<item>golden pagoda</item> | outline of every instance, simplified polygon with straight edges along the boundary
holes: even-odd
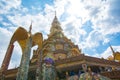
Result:
[[[32,46],[36,44],[40,45],[42,44],[39,49],[39,47],[35,50],[33,50],[33,54],[32,58],[29,62],[29,66],[27,80],[85,80],[80,78],[83,73],[90,73],[87,75],[93,75],[93,73],[94,73],[107,77],[107,78],[103,80],[107,80],[113,79],[117,80],[120,80],[120,62],[112,61],[114,60],[109,60],[101,58],[91,57],[92,56],[87,56],[81,52],[81,48],[80,50],[77,45],[76,45],[69,39],[65,36],[62,29],[59,21],[58,20],[56,14],[51,25],[50,34],[49,34],[47,39],[43,40],[44,41],[39,40],[40,38],[40,36],[32,38],[33,41]],[[55,79],[51,78],[52,79],[48,79],[44,78],[45,79],[36,78],[38,75],[39,77],[43,70],[42,66],[43,67],[44,66],[44,62],[46,58],[51,58],[54,62],[55,75]],[[7,69],[7,68],[3,71],[1,67],[1,71],[2,73],[0,75],[1,76],[0,78],[4,77],[4,79],[2,80],[16,80],[17,75],[21,67],[16,67],[18,68],[11,69]],[[8,64],[4,66],[8,66],[10,64]],[[44,75],[42,77],[46,76],[48,75]],[[3,63],[6,64],[6,62]],[[93,78],[89,79],[92,80],[92,79]],[[73,79],[71,78],[74,77]],[[21,79],[24,80],[26,79]],[[24,34],[23,32],[22,34]],[[4,76],[3,74],[4,72]],[[110,79],[107,79],[108,78]]]

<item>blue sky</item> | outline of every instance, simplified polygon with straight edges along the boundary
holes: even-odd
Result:
[[[51,28],[51,23],[54,17],[55,11],[57,12],[57,16],[60,22],[63,29],[64,34],[82,49],[82,53],[86,54],[87,55],[101,58],[102,57],[106,58],[111,55],[112,55],[112,53],[109,47],[109,42],[112,45],[115,51],[120,51],[120,10],[119,3],[120,5],[120,0],[1,0],[0,3],[0,66],[2,62],[11,37],[16,29],[20,26],[24,27],[28,31],[31,21],[33,22],[33,26],[32,33],[41,32],[43,33],[44,38],[47,38],[47,34],[49,34],[50,26]],[[17,42],[14,44],[15,46],[9,68],[14,68],[14,67],[19,65],[21,56],[21,51],[19,46]]]

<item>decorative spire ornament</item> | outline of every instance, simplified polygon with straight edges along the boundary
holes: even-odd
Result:
[[[29,33],[31,33],[32,27],[32,20],[29,28]]]
[[[115,60],[115,52],[112,47],[110,43],[109,44],[110,48],[113,54],[113,60]]]

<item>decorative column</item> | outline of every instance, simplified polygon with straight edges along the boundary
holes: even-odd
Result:
[[[42,80],[42,50],[40,49],[39,48],[37,52],[38,54],[37,64],[36,75],[36,80]]]
[[[29,67],[30,57],[31,50],[32,44],[32,40],[31,36],[27,39],[25,49],[23,50],[22,57],[19,69],[18,68],[18,72],[16,80],[27,80]]]

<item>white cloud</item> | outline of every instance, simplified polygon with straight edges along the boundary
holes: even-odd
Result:
[[[0,57],[0,66],[2,64],[5,54],[6,51],[4,50],[0,50],[0,54],[1,52]]]
[[[8,19],[13,23],[11,24],[15,24],[14,28],[15,27],[23,26],[21,27],[24,27],[28,32],[29,26],[30,28],[31,21],[31,19],[33,24],[31,25],[33,26],[32,31],[33,33],[38,32],[40,32],[46,30],[47,33],[49,31],[48,24],[50,27],[48,19],[44,16],[40,14],[32,15],[29,14],[24,16],[17,14],[13,16],[8,16]],[[26,19],[27,19],[27,20],[26,21]]]
[[[22,51],[19,44],[17,43],[19,42],[15,42],[14,45],[13,53],[12,54],[10,62],[9,69],[14,68],[19,66],[21,59],[22,55]]]
[[[0,46],[1,44],[0,49],[0,65],[1,65],[6,52],[8,44],[9,44],[9,41],[12,34],[13,33],[9,31],[5,28],[1,28],[0,26]]]
[[[0,28],[0,44],[2,45],[1,47],[0,45],[1,49],[5,49],[5,48],[8,44],[11,36],[13,33],[8,30],[6,29],[8,28]],[[4,45],[5,44],[7,45]]]
[[[100,53],[100,56],[106,59],[107,58],[110,56],[114,56],[112,54],[112,52],[111,50],[109,46],[101,55]],[[120,52],[120,46],[112,46],[114,51],[116,52],[116,51]]]
[[[54,7],[53,5],[54,10],[56,10],[58,18],[64,13],[66,9],[65,8],[67,7],[68,1],[66,0],[55,0],[54,3]]]
[[[0,18],[0,22],[2,22],[3,18],[1,16]]]
[[[113,56],[113,55],[112,51],[110,47],[108,47],[104,52],[100,53],[93,53],[92,55],[86,54],[85,55],[96,57],[101,58],[107,59],[109,56]],[[120,46],[112,46],[113,50],[116,52],[120,52]]]
[[[92,21],[94,25],[94,27],[93,25],[94,29],[96,29],[101,33],[102,33],[103,36],[105,36],[109,34],[114,34],[112,33],[120,32],[120,23],[116,23],[118,22],[118,18],[117,18],[114,16],[110,15],[110,10],[112,9],[111,5],[111,1],[112,0],[108,1],[100,6],[102,6],[103,7],[99,7],[100,11],[97,15],[97,17],[92,18]],[[116,13],[115,11],[114,13]]]
[[[13,8],[16,9],[18,9],[19,8],[21,4],[21,0],[1,0],[0,7],[1,7],[0,10],[0,14],[4,14],[9,13],[9,10]],[[6,4],[3,4],[4,3]]]
[[[2,50],[0,50],[1,53],[0,56],[5,54],[2,54],[5,52],[7,48],[7,44],[8,44],[11,37],[11,36],[16,29],[17,27],[21,26],[25,28],[28,31],[32,19],[33,24],[32,33],[41,32],[43,33],[44,38],[47,38],[47,34],[49,34],[50,26],[51,28],[51,23],[53,19],[55,13],[54,12],[56,9],[58,18],[61,22],[61,25],[64,31],[65,35],[77,44],[78,44],[80,48],[84,49],[91,48],[91,49],[100,45],[100,43],[98,42],[102,41],[103,43],[104,44],[109,42],[111,40],[107,37],[106,37],[107,35],[112,34],[118,32],[120,32],[120,24],[116,24],[114,28],[114,26],[112,23],[114,17],[108,17],[110,16],[109,11],[111,9],[110,6],[110,1],[93,0],[56,0],[54,1],[54,5],[45,4],[45,7],[43,11],[36,14],[32,14],[28,13],[28,9],[27,8],[22,6],[21,4],[21,0],[7,0],[3,1],[3,0],[1,1],[5,2],[6,6],[4,4],[0,3],[1,8],[0,10],[0,14],[2,14],[4,13],[7,18],[11,23],[9,23],[3,22],[3,18],[1,17],[0,16],[0,21],[2,21],[3,25],[8,27],[6,28],[8,29],[2,28],[0,28],[0,43],[2,43]],[[82,27],[82,26],[87,20],[91,20],[92,24],[91,27],[94,29],[88,34]],[[96,56],[104,56],[105,58],[107,57],[109,52],[110,52],[109,47],[105,52],[100,55],[100,54],[93,55]],[[18,62],[19,60],[16,62],[11,61],[11,67],[15,66],[13,64]],[[17,47],[13,54],[17,54],[18,48]],[[10,9],[15,9],[14,11],[10,12]],[[36,10],[35,7],[32,7],[33,10]],[[5,39],[3,42],[3,35]],[[9,15],[9,13],[12,13],[12,15]],[[1,62],[3,58],[1,56]],[[61,18],[62,17],[64,20],[61,20]],[[79,39],[83,38],[82,41]],[[61,16],[65,15],[65,17],[64,17]]]
[[[8,69],[10,69],[17,68],[19,65],[20,61],[12,60],[11,58],[10,63]]]
[[[5,15],[7,18],[11,23],[2,22],[3,25],[8,27],[6,28],[0,28],[0,42],[2,46],[0,46],[1,50],[0,51],[1,52],[0,57],[1,55],[0,59],[1,63],[0,64],[1,65],[7,49],[8,45],[12,35],[13,35],[13,31],[14,33],[16,29],[20,26],[24,27],[28,32],[29,27],[31,23],[31,19],[33,23],[32,26],[33,24],[32,32],[33,34],[37,32],[43,32],[43,31],[47,33],[44,36],[44,38],[46,38],[48,33],[49,33],[49,30],[51,26],[50,24],[51,24],[50,22],[52,21],[51,16],[52,14],[53,16],[53,12],[54,11],[50,12],[45,11],[47,12],[45,16],[40,13],[34,15],[30,14],[27,14],[23,15],[22,13],[16,14],[15,10],[12,14],[14,15]],[[21,53],[20,46],[19,47],[18,43],[13,44],[15,45],[13,52],[13,53],[10,63],[9,68],[12,68],[19,65],[21,57]],[[2,13],[6,13],[9,14],[9,12],[6,12],[9,11],[10,8],[18,8],[22,5],[17,5],[16,3],[16,7],[14,4],[14,6],[10,6],[11,4],[12,3],[7,4],[9,3],[6,3],[9,8],[9,9],[7,8],[7,11]],[[45,10],[46,9],[47,11],[50,7],[51,10],[50,6],[46,6]],[[2,39],[5,38],[5,40]],[[24,9],[26,9],[25,7]]]

